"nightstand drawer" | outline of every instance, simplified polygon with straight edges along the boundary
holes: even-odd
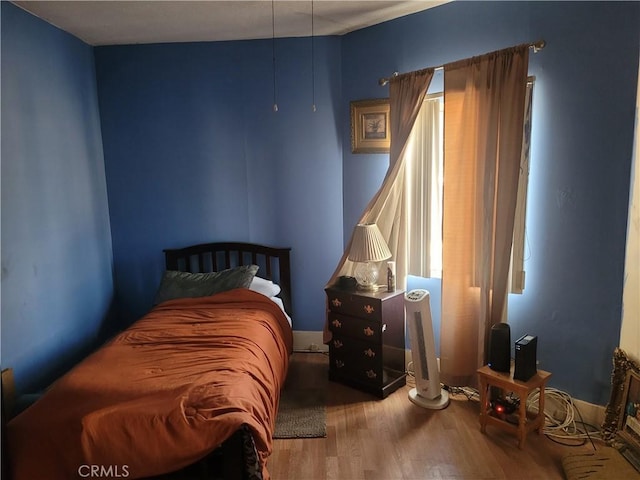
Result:
[[[357,295],[352,292],[332,290],[329,294],[328,298],[330,310],[335,313],[380,321],[381,319],[381,303],[379,299],[361,295]]]
[[[380,346],[372,345],[367,342],[362,342],[345,337],[334,336],[330,344],[330,369],[336,374],[345,376],[361,382],[365,382],[374,385],[381,385],[383,376],[383,358]]]
[[[354,382],[357,384],[380,388],[383,384],[385,377],[383,372],[379,370],[358,368],[354,365],[349,363],[344,364],[338,359],[333,359],[330,373],[331,378],[341,378],[347,380],[347,382]]]
[[[336,335],[346,336],[373,343],[380,343],[385,326],[376,320],[368,320],[339,314],[329,311],[328,316],[329,329]]]
[[[348,357],[350,362],[370,368],[377,365],[382,365],[382,345],[374,343],[360,341],[352,338],[334,335],[329,345],[330,355],[343,360]]]

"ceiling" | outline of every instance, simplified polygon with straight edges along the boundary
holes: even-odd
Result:
[[[416,0],[407,1],[357,0],[340,1],[328,0],[274,0],[197,1],[181,0],[163,0],[95,1],[13,1],[17,6],[94,46],[124,44],[217,41],[273,38],[274,28],[276,37],[303,37],[313,35],[341,35],[355,30],[428,9],[444,3],[449,0],[432,1]]]

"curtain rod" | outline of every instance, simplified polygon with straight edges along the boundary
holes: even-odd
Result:
[[[529,48],[533,49],[533,52],[536,53],[544,48],[546,44],[545,40],[539,40],[528,44]],[[396,77],[400,74],[396,71],[390,77],[386,77],[380,78],[378,82],[380,86],[386,86],[392,78]],[[441,66],[434,67],[434,71],[442,70],[444,67],[444,65],[439,65]]]

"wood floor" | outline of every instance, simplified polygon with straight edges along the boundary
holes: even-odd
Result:
[[[273,480],[334,479],[338,480],[453,479],[541,479],[548,480],[565,478],[560,464],[562,456],[567,453],[591,450],[589,446],[573,447],[560,445],[535,432],[530,434],[523,449],[518,449],[516,436],[489,426],[486,435],[480,432],[478,419],[479,405],[477,401],[470,401],[463,395],[453,397],[449,406],[443,410],[426,410],[412,404],[408,398],[408,387],[402,388],[383,400],[340,384],[327,381],[328,357],[321,353],[294,353],[287,382],[297,385],[325,385],[328,390],[327,419],[327,438],[274,440],[274,449],[267,466]]]

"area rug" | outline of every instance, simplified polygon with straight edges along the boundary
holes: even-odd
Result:
[[[601,447],[598,451],[583,453],[574,453],[565,455],[562,460],[563,469],[568,480],[588,480],[639,479],[640,475],[615,448],[608,447]]]
[[[317,438],[326,437],[326,405],[325,401],[326,391],[322,389],[310,388],[306,389],[296,388],[285,388],[282,392],[276,421],[274,438],[278,439],[299,438]]]

